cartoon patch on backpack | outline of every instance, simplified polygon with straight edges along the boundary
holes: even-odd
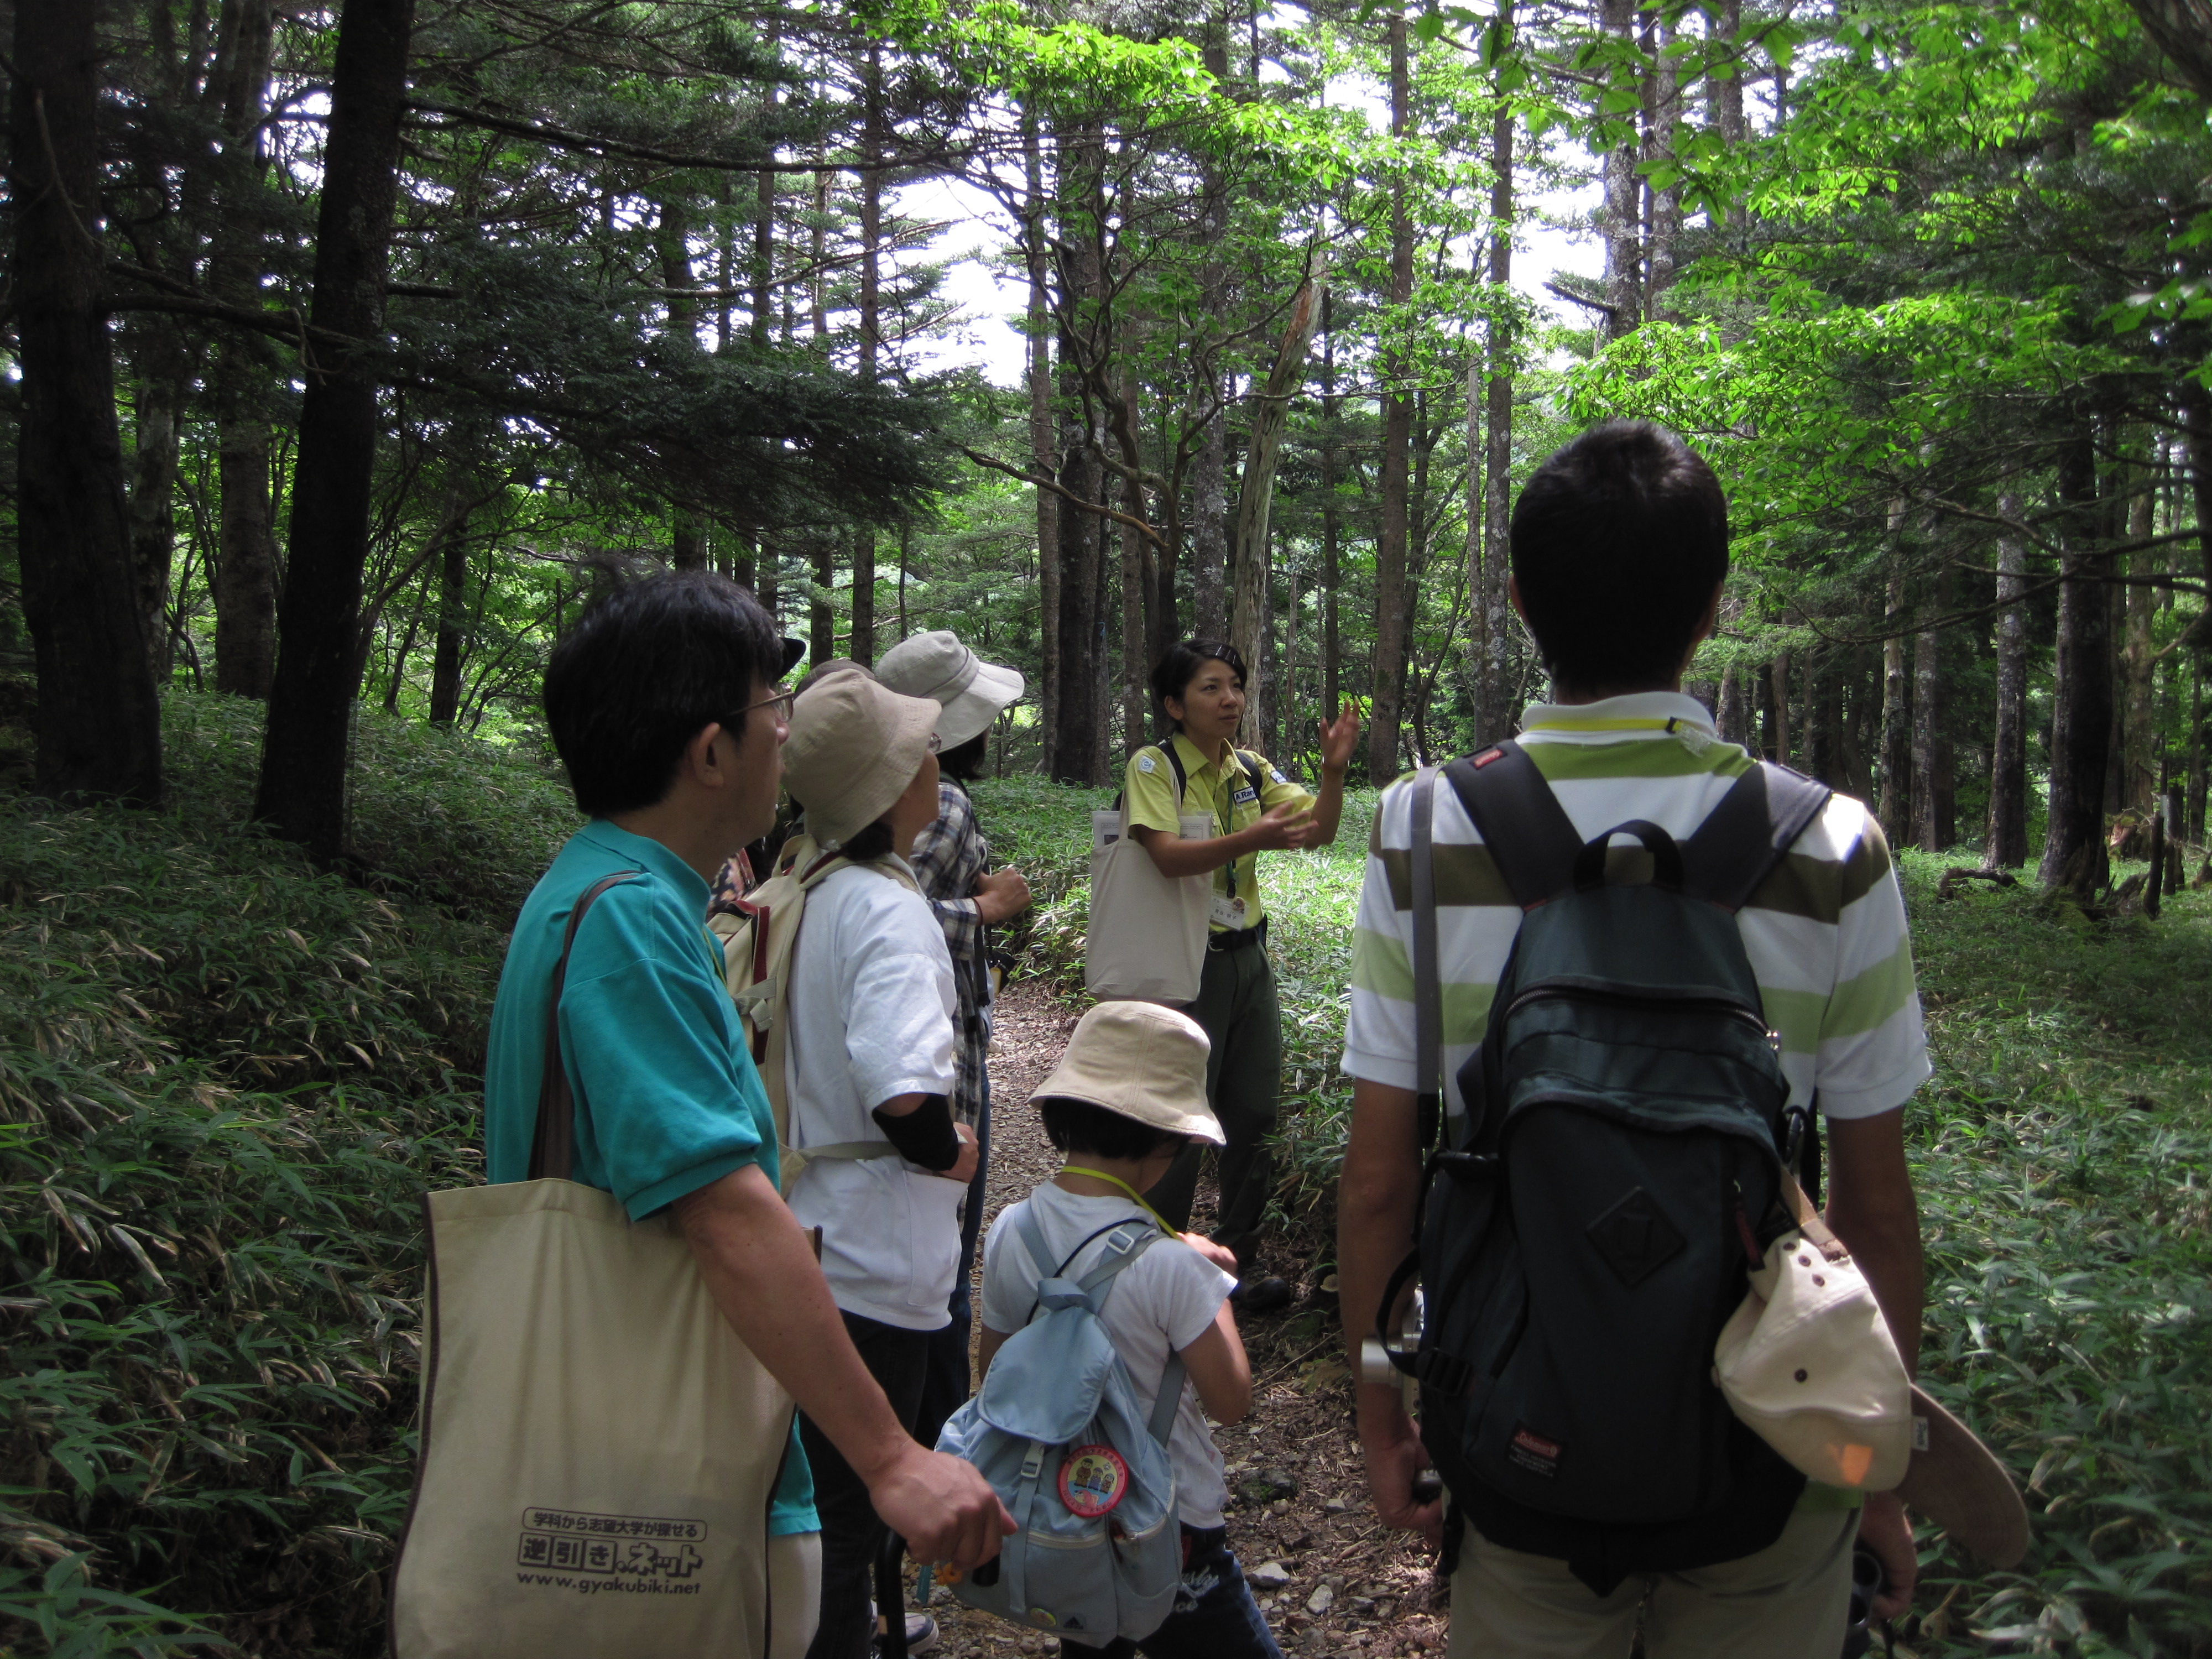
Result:
[[[1097,1519],[1111,1512],[1127,1493],[1129,1469],[1122,1457],[1109,1445],[1091,1444],[1071,1449],[1064,1459],[1058,1477],[1058,1490],[1063,1504],[1073,1513],[1086,1519]]]

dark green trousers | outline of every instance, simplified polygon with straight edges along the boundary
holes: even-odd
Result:
[[[1272,1188],[1273,1159],[1263,1143],[1274,1128],[1279,1105],[1281,1035],[1275,980],[1263,945],[1238,951],[1206,952],[1198,1000],[1185,1011],[1206,1030],[1212,1045],[1206,1076],[1208,1097],[1228,1139],[1218,1153],[1219,1209],[1212,1237],[1249,1264]],[[1146,1197],[1178,1229],[1188,1229],[1202,1152],[1194,1145],[1186,1149]]]

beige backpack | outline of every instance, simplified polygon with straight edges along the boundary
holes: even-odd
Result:
[[[809,892],[836,871],[855,866],[841,853],[823,854],[811,837],[795,832],[779,853],[773,873],[738,901],[738,910],[715,915],[707,925],[722,944],[726,982],[739,1012],[750,1052],[768,1092],[781,1148],[780,1187],[787,1195],[806,1164],[816,1159],[896,1158],[897,1150],[885,1139],[796,1148],[792,1146],[787,1079],[789,973]],[[858,865],[920,895],[920,889],[907,865],[893,856]]]

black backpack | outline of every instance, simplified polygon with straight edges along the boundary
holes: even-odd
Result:
[[[1735,1418],[1712,1379],[1714,1343],[1768,1245],[1792,1224],[1779,1191],[1810,1115],[1792,1108],[1735,915],[1829,798],[1826,787],[1767,763],[1748,770],[1686,842],[1640,819],[1583,842],[1531,759],[1510,741],[1443,768],[1523,917],[1493,998],[1483,1043],[1458,1074],[1468,1115],[1425,1172],[1417,1250],[1394,1278],[1377,1316],[1386,1352],[1420,1382],[1422,1437],[1464,1521],[1501,1546],[1557,1559],[1601,1595],[1634,1572],[1677,1571],[1742,1558],[1774,1541],[1801,1494],[1804,1479]],[[1413,783],[1413,915],[1424,1146],[1440,1105],[1440,1022],[1430,824],[1436,773]],[[1608,884],[1607,852],[1613,836],[1634,836],[1651,854],[1650,884]],[[1417,1270],[1424,1307],[1416,1347],[1384,1330]]]

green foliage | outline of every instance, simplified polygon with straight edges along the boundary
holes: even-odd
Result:
[[[170,812],[65,811],[9,792],[0,797],[0,1536],[12,1564],[0,1579],[0,1641],[58,1653],[159,1652],[202,1629],[161,1609],[200,1615],[261,1653],[369,1653],[410,1477],[422,1190],[477,1178],[476,1080],[507,918],[566,821],[551,785],[520,757],[379,721],[367,722],[357,805],[367,844],[395,861],[429,857],[422,887],[485,915],[496,927],[350,885],[240,823],[252,763],[250,705],[181,696],[170,701],[171,770],[182,787]]]
[[[431,902],[463,917],[506,927],[566,836],[581,823],[559,769],[533,744],[496,746],[459,734],[364,710],[356,726],[350,838],[357,874],[380,893]],[[173,778],[173,809],[182,818],[209,829],[242,825],[250,815],[259,755],[263,706],[243,699],[178,693],[165,701],[164,722]]]

